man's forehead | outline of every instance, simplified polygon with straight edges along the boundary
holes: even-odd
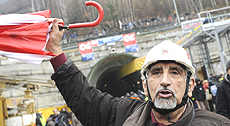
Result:
[[[164,63],[161,62],[157,62],[159,63],[154,63],[150,68],[150,69],[153,68],[165,68],[163,67],[175,68],[175,67],[179,68],[183,70],[185,70],[185,66],[182,65],[178,63],[173,62],[169,62],[165,63],[163,62]]]
[[[171,67],[177,66],[175,67],[179,67],[183,68],[181,66],[175,63],[157,63],[151,66],[153,67],[157,67],[166,66],[171,66],[169,67],[173,66]]]

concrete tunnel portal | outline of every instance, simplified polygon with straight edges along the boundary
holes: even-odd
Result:
[[[140,79],[141,76],[140,71],[137,71],[130,74],[120,79],[117,79],[118,74],[117,76],[119,70],[125,65],[126,65],[135,59],[136,57],[133,56],[128,54],[113,54],[102,59],[95,64],[92,68],[87,77],[88,80],[90,84],[103,92],[106,92],[112,95],[112,96],[119,97],[123,95],[125,95],[126,92],[131,92],[131,91],[135,92],[139,89],[142,89],[141,78]]]

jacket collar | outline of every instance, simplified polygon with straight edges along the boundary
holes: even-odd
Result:
[[[229,84],[230,82],[228,78],[229,74],[227,72],[224,77],[225,81],[226,80]]]
[[[126,120],[123,125],[124,126],[143,126],[149,124],[150,124],[154,125],[155,124],[152,124],[151,115],[151,110],[150,103],[148,102],[146,102],[142,104],[126,119]],[[190,99],[188,103],[187,102],[187,107],[184,113],[180,119],[174,124],[171,126],[189,126],[189,125],[193,120],[195,113],[192,101]]]

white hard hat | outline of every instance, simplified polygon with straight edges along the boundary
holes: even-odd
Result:
[[[148,70],[148,66],[151,65],[151,64],[161,60],[172,60],[177,62],[185,66],[186,68],[186,70],[188,70],[194,74],[195,72],[195,70],[190,59],[190,57],[188,53],[185,49],[180,46],[169,40],[166,40],[155,46],[147,53],[145,61],[141,69],[141,74],[143,75],[144,72]]]

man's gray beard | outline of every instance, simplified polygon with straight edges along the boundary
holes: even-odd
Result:
[[[173,94],[173,98],[158,98],[157,95],[160,90],[162,90],[162,88],[158,90],[156,94],[154,104],[156,108],[163,109],[172,109],[176,107],[177,103],[176,98],[176,94],[175,96],[174,90],[173,92],[172,90],[167,88],[167,90],[169,90],[172,91]]]

